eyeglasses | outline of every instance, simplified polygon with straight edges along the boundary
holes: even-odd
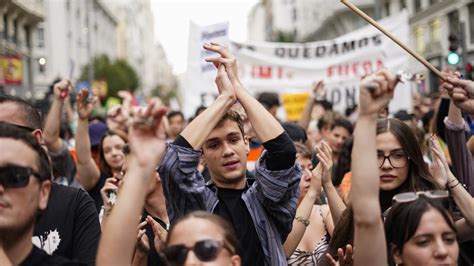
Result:
[[[27,167],[15,166],[9,165],[11,166],[6,166],[0,167],[0,183],[3,187],[8,188],[19,188],[27,186],[29,182],[29,177],[32,175],[36,177],[40,180],[42,180],[40,174],[35,172],[32,168]]]
[[[226,248],[223,242],[215,240],[210,239],[206,239],[195,243],[194,247],[188,247],[183,244],[170,246],[164,249],[163,252],[169,264],[174,266],[180,265],[184,265],[189,251],[192,250],[198,259],[203,262],[209,262],[215,260],[222,248]]]
[[[393,202],[402,203],[406,203],[411,202],[416,200],[421,196],[422,196],[433,199],[441,199],[448,198],[450,193],[446,190],[432,190],[430,191],[429,191],[407,192],[398,194],[393,197]]]
[[[386,159],[388,159],[390,165],[394,168],[402,168],[406,166],[408,162],[409,158],[404,152],[399,151],[399,152],[390,153],[387,157],[383,154],[377,154],[377,158],[379,166],[379,168],[382,168],[384,164]]]

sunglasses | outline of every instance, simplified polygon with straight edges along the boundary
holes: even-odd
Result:
[[[29,182],[29,177],[33,175],[40,180],[43,180],[39,173],[35,172],[32,168],[26,167],[16,166],[10,165],[8,166],[4,166],[0,167],[0,184],[5,188],[19,188],[27,186]]]
[[[430,191],[429,191],[407,192],[398,194],[393,197],[393,202],[402,203],[406,203],[411,202],[416,200],[421,196],[422,196],[433,199],[441,199],[448,198],[450,193],[446,190],[432,190]]]
[[[9,123],[9,124],[14,126],[20,129],[27,130],[25,131],[31,132],[35,131],[35,129],[30,127],[16,124],[13,124]]]
[[[175,266],[180,265],[184,265],[189,251],[192,250],[198,259],[203,262],[209,262],[215,260],[222,248],[226,248],[223,242],[218,240],[206,239],[195,243],[194,247],[188,247],[183,244],[170,246],[164,249],[163,252],[169,264]]]

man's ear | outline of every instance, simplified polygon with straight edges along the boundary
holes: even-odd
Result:
[[[203,163],[201,164],[206,165],[206,160],[204,154],[205,153],[201,153],[200,160],[201,160],[200,163]]]
[[[403,263],[403,262],[401,254],[400,249],[395,246],[396,245],[391,244],[391,254],[395,263],[398,265],[404,264]]]
[[[42,211],[44,211],[47,207],[49,199],[49,195],[51,190],[51,181],[49,180],[41,182],[40,185],[40,191],[39,195],[38,208]]]
[[[250,151],[250,144],[249,146],[250,141],[248,137],[246,136],[244,136],[244,141],[246,148],[246,155],[248,155]]]
[[[36,129],[34,130],[33,130],[31,134],[35,137],[38,143],[42,145],[43,144],[44,144],[43,134],[41,130],[40,129]]]
[[[231,265],[234,266],[240,266],[241,264],[241,260],[240,256],[237,255],[233,255],[231,258]]]

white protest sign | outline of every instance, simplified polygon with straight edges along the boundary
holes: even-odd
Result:
[[[382,68],[386,68],[394,72],[407,68],[408,54],[376,29],[369,25],[333,40],[307,43],[232,43],[231,50],[237,59],[239,67],[239,77],[248,90],[255,94],[264,91],[270,91],[280,93],[300,93],[309,91],[313,82],[322,79],[326,82],[327,99],[333,103],[336,110],[341,111],[357,102],[358,87],[361,77]],[[403,42],[407,44],[409,32],[407,12],[380,21],[381,25]],[[392,111],[402,109],[411,110],[411,92],[409,84],[402,84],[397,87],[394,98],[390,107]],[[210,84],[199,83],[198,80],[203,80],[206,76],[200,76],[195,72],[188,72],[187,77],[192,79],[201,90],[205,86],[210,94],[217,94],[213,80],[207,79]]]
[[[228,22],[205,26],[200,26],[190,21],[190,30],[188,46],[188,61],[186,74],[181,80],[181,94],[184,96],[183,101],[183,111],[187,117],[192,115],[197,107],[201,105],[202,102],[209,103],[208,99],[213,98],[217,91],[214,81],[216,74],[215,67],[210,63],[205,62],[206,58],[219,56],[216,54],[203,49],[203,44],[213,42],[229,46],[229,24]]]

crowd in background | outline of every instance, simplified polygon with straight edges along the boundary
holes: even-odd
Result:
[[[299,121],[282,121],[275,116],[280,105],[278,94],[267,92],[253,97],[239,80],[236,60],[230,52],[218,44],[205,44],[204,48],[219,55],[207,60],[217,68],[216,83],[219,95],[209,106],[199,107],[193,117],[186,119],[179,110],[171,110],[158,98],[150,98],[145,105],[138,105],[131,92],[120,91],[121,103],[108,109],[103,108],[96,94],[86,88],[75,95],[72,82],[58,79],[52,86],[49,108],[37,109],[25,100],[9,96],[0,96],[0,265],[271,265],[474,265],[474,139],[471,134],[474,127],[474,83],[453,71],[444,71],[445,81],[429,95],[416,95],[412,112],[402,110],[391,114],[388,107],[400,78],[387,70],[380,70],[361,80],[358,105],[349,107],[344,114],[335,111],[325,97],[324,81],[318,81],[308,90],[310,94]]]

